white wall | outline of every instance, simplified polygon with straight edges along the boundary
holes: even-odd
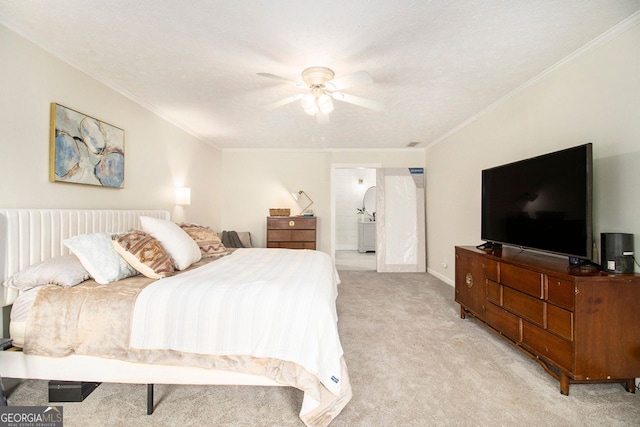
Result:
[[[428,270],[452,284],[454,277],[454,245],[476,245],[480,243],[481,169],[589,142],[594,144],[594,238],[599,242],[600,232],[623,232],[635,234],[635,253],[640,248],[640,25],[636,24],[630,29],[571,59],[532,85],[517,93],[467,126],[426,151]]]
[[[314,201],[312,209],[317,217],[317,249],[331,253],[332,211],[331,168],[338,165],[371,164],[379,164],[383,167],[424,167],[423,150],[404,149],[399,150],[314,151],[310,150],[287,151],[275,150],[223,150],[222,158],[223,182],[223,199],[222,230],[251,231],[254,245],[264,247],[266,243],[266,218],[269,214],[269,208],[291,208],[292,215],[298,214],[299,209],[290,194],[291,191],[304,190]]]
[[[0,99],[0,206],[4,208],[149,208],[169,210],[176,221],[185,220],[203,223],[218,227],[220,223],[220,194],[216,187],[220,181],[221,152],[172,125],[143,107],[56,58],[0,24],[0,80],[3,84]],[[125,130],[125,189],[115,189],[96,186],[49,182],[49,151],[50,105],[52,101],[109,123]],[[192,205],[184,207],[175,207],[174,188],[177,184],[192,187]]]

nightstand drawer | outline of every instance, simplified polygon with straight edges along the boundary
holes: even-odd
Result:
[[[297,249],[306,249],[315,250],[315,242],[269,242],[267,248],[276,248]]]
[[[315,230],[267,230],[267,238],[269,242],[282,241],[315,241],[315,237],[316,235]]]
[[[269,217],[267,220],[267,227],[269,230],[274,229],[288,230],[291,229],[299,229],[316,230],[316,217],[309,218],[303,217]]]

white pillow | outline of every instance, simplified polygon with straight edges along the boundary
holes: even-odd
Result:
[[[24,291],[33,288],[50,284],[58,285],[66,288],[74,286],[90,278],[89,274],[75,255],[66,255],[48,259],[40,263],[27,267],[11,276],[3,285]]]
[[[69,239],[62,241],[80,261],[84,267],[98,284],[105,284],[138,274],[138,272],[125,261],[114,249],[112,242],[111,234],[107,233],[95,233],[75,236]]]
[[[174,261],[177,270],[183,270],[201,259],[201,252],[197,243],[183,230],[176,224],[170,221],[150,217],[140,216],[141,228],[147,233],[160,242],[163,247]]]

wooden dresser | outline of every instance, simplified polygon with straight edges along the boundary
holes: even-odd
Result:
[[[305,216],[285,217],[279,217],[269,216],[267,219],[267,248],[311,249],[316,250],[316,217]]]
[[[635,378],[640,377],[640,311],[637,307],[640,296],[640,274],[623,274],[613,275],[596,271],[569,270],[568,259],[555,257],[506,247],[498,250],[482,250],[471,247],[456,247],[455,300],[461,305],[460,318],[471,315],[542,365],[546,371],[560,381],[560,392],[568,396],[570,383],[607,382],[622,382],[630,393],[635,390]]]

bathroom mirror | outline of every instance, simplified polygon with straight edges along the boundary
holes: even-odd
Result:
[[[363,208],[366,214],[370,216],[375,221],[376,207],[376,187],[372,186],[367,189],[364,195],[363,200]]]

